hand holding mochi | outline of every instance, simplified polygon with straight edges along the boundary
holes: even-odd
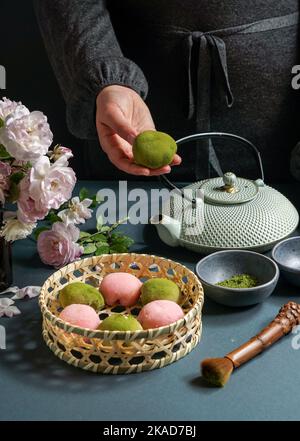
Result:
[[[180,319],[184,317],[184,313],[180,306],[176,303],[172,301],[166,300],[155,300],[145,305],[140,312],[138,316],[138,319],[144,329],[156,328],[168,325],[175,322]]]
[[[74,304],[84,304],[90,306],[96,310],[101,310],[104,306],[104,301],[103,297],[96,288],[90,285],[80,282],[75,282],[67,285],[59,292],[59,299],[60,303],[64,308],[69,305]]]
[[[137,319],[134,316],[130,315],[127,316],[122,314],[112,314],[112,315],[104,319],[101,323],[98,329],[100,330],[117,331],[134,331],[141,330],[143,329],[141,325]]]
[[[107,304],[111,306],[117,303],[125,307],[129,306],[133,306],[137,301],[140,295],[140,291],[142,286],[142,282],[138,278],[131,274],[123,272],[117,272],[115,273],[111,273],[105,276],[102,281],[100,285],[100,291],[104,297]]]
[[[181,298],[181,292],[179,288],[176,283],[171,280],[162,278],[153,278],[146,281],[143,285],[141,291],[141,301],[143,305],[144,305],[155,300],[169,300],[174,302],[179,303]]]
[[[133,146],[133,152],[135,163],[152,169],[158,169],[171,163],[177,150],[177,145],[175,141],[172,137],[165,133],[151,130],[147,130],[139,134],[135,139]]]
[[[87,305],[81,304],[72,304],[65,307],[61,312],[59,316],[63,320],[75,326],[86,328],[94,330],[97,329],[100,323],[100,320],[97,314],[93,308]]]

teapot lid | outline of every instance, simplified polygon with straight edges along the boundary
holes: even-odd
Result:
[[[233,173],[229,172],[224,174],[223,178],[221,177],[209,179],[205,181],[200,185],[200,189],[203,190],[205,202],[212,204],[228,205],[239,204],[251,201],[257,196],[260,187],[253,181],[243,178],[238,177]]]

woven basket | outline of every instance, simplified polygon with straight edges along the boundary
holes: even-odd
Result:
[[[201,284],[194,273],[179,263],[163,258],[149,255],[133,254],[114,254],[88,258],[77,261],[62,268],[47,279],[42,288],[39,301],[43,318],[43,338],[51,350],[61,359],[74,366],[97,373],[114,374],[139,372],[163,367],[185,356],[196,346],[200,339],[202,326],[201,321],[201,312],[203,304],[203,292]],[[66,284],[76,281],[86,282],[98,287],[102,279],[106,274],[119,271],[127,272],[135,275],[143,281],[155,277],[164,277],[172,279],[182,290],[182,307],[185,313],[185,317],[172,324],[160,328],[131,332],[90,330],[73,326],[58,318],[59,313],[62,309],[58,301],[58,293]],[[137,315],[142,306],[138,304],[132,307],[123,308],[119,305],[107,307],[99,312],[100,319],[104,319],[108,315],[115,312],[122,312]]]

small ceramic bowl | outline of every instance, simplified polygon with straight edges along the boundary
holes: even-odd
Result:
[[[280,242],[273,248],[272,253],[272,257],[279,267],[282,275],[293,285],[300,286],[300,236],[289,238]]]
[[[204,288],[204,294],[217,302],[228,306],[239,307],[253,305],[261,302],[271,295],[275,288],[279,277],[279,269],[275,262],[267,256],[250,251],[232,250],[225,250],[219,252],[213,253],[199,261],[196,267],[196,273],[201,281]],[[258,279],[258,286],[252,288],[240,289],[224,287],[216,285],[218,283],[228,279],[239,274],[248,274]]]

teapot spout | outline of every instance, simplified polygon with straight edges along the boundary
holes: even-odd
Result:
[[[176,246],[180,245],[181,222],[175,219],[165,215],[161,214],[160,215],[156,215],[150,218],[150,224],[155,225],[157,229],[158,234],[161,240],[168,245],[172,247],[176,247]]]

